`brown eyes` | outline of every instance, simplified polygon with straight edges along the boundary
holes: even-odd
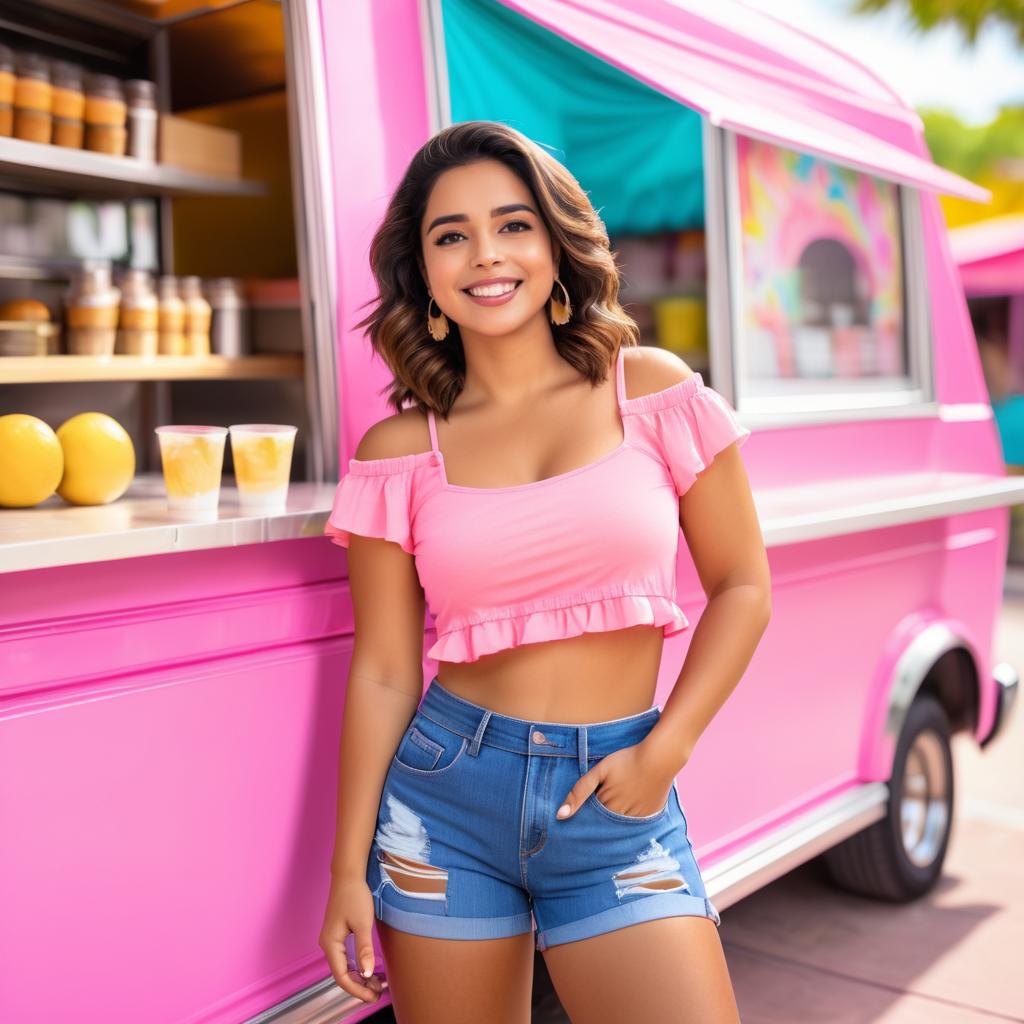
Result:
[[[446,239],[459,236],[463,237],[462,232],[456,231],[448,231],[438,237],[434,244],[439,245],[447,245]],[[511,221],[502,226],[502,232],[506,228],[519,227],[525,230],[531,230],[531,226],[526,222],[522,221]],[[521,233],[518,230],[511,233]]]

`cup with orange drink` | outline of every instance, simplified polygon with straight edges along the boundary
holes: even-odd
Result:
[[[169,425],[155,428],[159,439],[163,472],[167,495],[168,509],[176,511],[205,512],[217,509],[222,475],[225,443],[228,429],[224,427],[192,425]]]
[[[250,508],[263,508],[282,507],[286,502],[297,426],[277,424],[242,424],[229,426],[231,448],[240,505]]]

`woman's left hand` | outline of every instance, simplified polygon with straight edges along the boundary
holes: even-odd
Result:
[[[563,820],[569,817],[600,787],[600,795],[596,797],[609,810],[622,815],[640,817],[656,814],[665,806],[676,774],[648,747],[642,743],[619,749],[604,757],[580,778],[569,792],[556,817]]]

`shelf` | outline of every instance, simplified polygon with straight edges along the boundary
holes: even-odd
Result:
[[[217,380],[275,379],[301,377],[303,373],[303,357],[299,355],[263,355],[234,358],[219,356],[158,356],[152,357],[123,355],[94,356],[54,355],[41,357],[0,357],[0,384],[106,381]]]
[[[117,157],[95,152],[4,137],[0,141],[0,187],[34,191],[43,190],[56,195],[103,197],[112,199],[209,195],[246,197],[265,195],[268,187],[262,182],[201,175],[159,163],[149,163],[130,157]]]

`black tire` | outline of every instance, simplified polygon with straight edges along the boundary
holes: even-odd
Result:
[[[921,694],[912,702],[897,743],[886,815],[874,824],[820,855],[829,879],[841,889],[872,898],[895,902],[908,902],[929,891],[941,875],[951,833],[954,810],[954,781],[949,722],[940,702],[929,694]],[[927,802],[922,806],[906,788],[922,789]],[[919,842],[912,842],[918,819],[926,822]],[[911,823],[905,828],[904,812]]]

